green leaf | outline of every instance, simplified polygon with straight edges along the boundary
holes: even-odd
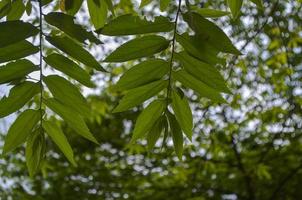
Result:
[[[101,44],[102,42],[95,37],[92,32],[89,32],[85,30],[82,26],[74,23],[74,17],[63,13],[55,12],[51,12],[44,17],[47,23],[48,23],[56,27],[71,37],[76,39],[77,40],[82,43],[85,43],[85,40],[88,40],[97,44]]]
[[[13,150],[24,143],[26,140],[28,136],[32,131],[39,121],[41,116],[39,110],[33,110],[29,109],[21,113],[14,122],[11,126],[6,137],[5,138],[5,143],[3,149],[3,154],[5,154]]]
[[[121,112],[127,110],[136,106],[142,103],[148,99],[152,97],[157,94],[165,88],[167,87],[168,83],[168,81],[160,80],[148,84],[146,85],[140,86],[140,87],[129,90],[126,94],[122,99],[119,104],[113,111],[114,112]]]
[[[107,4],[108,8],[112,14],[114,16],[115,16],[114,7],[112,1],[113,0],[105,0],[106,4]]]
[[[212,22],[203,17],[197,13],[193,12],[189,12],[191,13],[187,13],[183,14],[183,18],[196,33],[202,36],[212,45],[218,50],[222,52],[235,54],[237,55],[241,55],[241,54],[233,45],[231,41],[225,33],[217,26]]]
[[[222,97],[219,92],[208,86],[183,70],[180,70],[176,72],[173,72],[173,77],[180,82],[185,86],[192,89],[203,97],[209,98],[210,99],[216,102],[220,102],[225,103],[225,101]]]
[[[59,148],[63,153],[72,165],[76,166],[76,161],[75,163],[73,151],[66,137],[59,126],[58,126],[53,122],[47,121],[43,121],[43,128],[45,131]]]
[[[85,98],[82,95],[78,89],[78,88],[62,77],[61,77],[57,75],[50,75],[48,76],[43,78],[43,83],[44,81],[50,91],[56,99],[73,110],[77,112],[82,116],[88,118],[90,117],[90,109],[87,103]]]
[[[147,140],[148,150],[151,151],[153,147],[154,147],[162,132],[164,131],[166,123],[166,118],[165,116],[161,116],[155,123],[149,132],[148,131]]]
[[[29,135],[26,142],[26,149],[25,151],[26,163],[29,173],[30,177],[32,177],[39,171],[44,154],[45,148],[45,140],[44,135],[39,131],[42,129],[37,129]]]
[[[170,2],[170,0],[160,0],[160,9],[163,13],[169,6]]]
[[[22,21],[8,21],[4,22],[1,22],[0,25],[0,39],[1,37],[0,44],[0,48],[13,44],[20,41],[24,40],[29,37],[34,36],[39,33],[39,31],[36,27],[29,23],[26,23]],[[14,37],[11,36],[13,35]]]
[[[252,0],[250,1],[257,5],[258,8],[263,9],[263,1],[261,0]]]
[[[180,61],[185,70],[193,76],[203,82],[210,87],[211,87],[216,90],[227,93],[231,93],[226,84],[226,83],[218,70],[214,67],[195,58],[191,56],[184,52],[180,52],[182,53],[175,53],[175,58]]]
[[[32,2],[30,1],[29,0],[26,4],[25,9],[27,16],[30,16],[32,11]]]
[[[130,35],[161,32],[168,32],[172,30],[173,30],[173,23],[168,20],[168,18],[162,16],[156,17],[154,21],[149,21],[145,19],[141,19],[140,17],[131,15],[132,14],[127,14],[118,17],[111,21],[102,28],[96,32],[105,35],[113,36]]]
[[[171,131],[172,138],[174,146],[175,151],[180,161],[181,159],[182,161],[183,147],[183,135],[180,126],[175,117],[172,113],[168,112],[167,113],[167,114]]]
[[[25,6],[22,0],[14,0],[11,5],[11,7],[10,11],[7,16],[7,20],[10,21],[15,20],[19,20],[21,18],[25,11]]]
[[[234,19],[235,19],[239,16],[240,12],[240,11],[242,4],[243,1],[241,0],[227,0],[229,7],[232,13]]]
[[[87,139],[97,144],[98,144],[97,140],[94,137],[90,132],[83,118],[76,112],[75,112],[71,109],[58,101],[54,99],[45,99],[44,102],[49,108],[63,118],[70,127],[72,129],[78,134]]]
[[[140,9],[146,6],[152,2],[152,0],[141,0],[140,6],[139,7]]]
[[[96,30],[104,26],[105,23],[107,18],[108,8],[108,7],[105,1],[97,0],[87,0],[88,9],[90,16],[92,22]]]
[[[220,63],[220,64],[224,64],[223,60],[217,57],[218,51],[210,45],[207,41],[203,40],[195,35],[196,36],[190,36],[186,34],[184,34],[180,35],[176,34],[176,41],[180,43],[182,46],[189,54],[202,61],[213,65]]]
[[[168,73],[169,69],[169,63],[163,60],[159,59],[154,59],[150,60],[144,61],[143,62],[134,66],[125,73],[121,77],[117,83],[114,87],[114,89],[121,90],[125,90],[132,89],[157,80],[161,79],[164,75]]]
[[[39,48],[35,46],[34,46],[29,42],[25,40],[2,48],[0,48],[0,63],[7,62],[13,60],[19,59],[37,53],[39,50]]]
[[[10,12],[11,8],[11,1],[9,0],[3,0],[1,1],[0,2],[0,19],[2,19],[4,17]]]
[[[193,122],[192,112],[190,108],[189,104],[185,96],[180,96],[177,92],[173,90],[172,93],[172,107],[175,114],[177,120],[184,133],[185,133],[190,140],[192,140],[192,136]]]
[[[79,66],[71,60],[64,56],[59,54],[54,53],[44,58],[44,61],[49,65],[57,70],[61,71],[62,72],[67,75],[76,80],[80,83],[88,87],[93,88],[95,87],[94,83],[90,80],[90,75],[84,70]]]
[[[194,11],[198,13],[204,17],[211,18],[216,18],[225,16],[230,14],[229,12],[225,11],[218,10],[206,8],[203,8],[193,7]]]
[[[39,67],[38,67],[28,60],[16,60],[18,61],[8,63],[8,64],[1,66],[0,67],[0,84],[6,83],[14,80],[22,78],[31,72],[39,70]]]
[[[105,62],[122,62],[131,60],[144,57],[149,56],[162,51],[166,49],[169,45],[170,42],[165,39],[164,37],[155,35],[148,35],[150,36],[146,36],[134,39],[125,43],[119,47],[113,52],[105,59]]]
[[[65,36],[62,37],[58,36],[46,36],[46,40],[59,49],[65,53],[69,55],[80,62],[88,66],[100,71],[106,72],[106,71],[95,59],[89,52],[76,43],[71,39]]]
[[[83,1],[84,0],[66,0],[64,1],[65,3],[65,9],[67,13],[68,14],[73,16],[74,15],[78,12],[82,5]]]
[[[26,81],[16,86],[11,89],[8,97],[6,98],[2,98],[0,101],[0,118],[2,118],[10,114],[15,112],[20,109],[34,96],[38,93],[40,92],[40,87],[39,83],[35,83]]]
[[[138,116],[130,143],[132,143],[141,138],[151,130],[151,129],[162,114],[165,108],[166,104],[166,102],[162,100],[155,100],[146,107],[139,116]]]

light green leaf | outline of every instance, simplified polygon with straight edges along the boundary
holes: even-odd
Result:
[[[160,9],[163,13],[169,6],[170,2],[170,0],[160,0]]]
[[[8,64],[1,66],[0,67],[0,84],[6,83],[14,80],[22,78],[31,72],[39,70],[39,67],[38,67],[28,60],[16,60],[18,61],[8,63]]]
[[[47,121],[43,121],[43,128],[45,131],[59,148],[63,153],[72,165],[76,166],[76,161],[75,163],[73,151],[66,137],[59,126],[58,126],[53,122]]]
[[[172,90],[172,107],[175,114],[177,120],[184,133],[185,133],[190,140],[192,140],[192,136],[193,122],[192,112],[190,108],[189,104],[185,96],[180,96],[176,91]]]
[[[115,16],[114,7],[112,1],[113,0],[105,0],[106,4],[107,4],[108,8],[112,14],[114,16]]]
[[[140,6],[139,7],[140,9],[144,7],[152,2],[152,0],[141,0]]]
[[[9,129],[6,137],[5,138],[5,143],[3,149],[3,154],[5,154],[13,150],[24,143],[26,140],[28,136],[32,131],[35,126],[36,126],[40,119],[41,115],[39,110],[33,110],[29,109],[21,113],[14,122]]]
[[[161,116],[155,123],[149,132],[148,131],[147,140],[148,150],[151,151],[153,147],[154,147],[162,132],[164,131],[166,123],[167,123],[166,118],[165,116]]]
[[[125,73],[122,76],[114,87],[114,89],[121,90],[125,90],[132,89],[157,80],[161,79],[164,75],[168,73],[169,69],[169,63],[163,60],[159,59],[153,59],[151,60],[143,61],[143,62],[134,66]]]
[[[104,26],[105,23],[107,18],[108,8],[108,7],[105,1],[101,0],[87,0],[88,10],[89,10],[90,18],[96,30]]]
[[[0,48],[19,42],[29,37],[37,35],[39,31],[36,27],[29,23],[26,23],[22,21],[7,21],[5,22],[1,22],[0,25],[0,39],[1,37],[0,44]],[[14,37],[11,36],[13,35]]]
[[[27,139],[26,146],[25,155],[26,159],[26,163],[29,173],[30,177],[32,177],[39,171],[44,154],[45,148],[45,139],[43,133],[39,132],[41,131],[41,129],[37,129],[29,135]]]
[[[166,102],[162,100],[155,100],[146,107],[142,112],[137,119],[131,140],[130,144],[131,143],[135,142],[136,140],[141,138],[151,130],[151,129],[162,114],[165,108],[166,104]]]
[[[173,77],[180,82],[185,86],[192,89],[203,97],[209,98],[210,99],[216,102],[220,102],[225,103],[225,101],[222,97],[219,92],[208,86],[183,70],[180,70],[176,72],[173,72]]]
[[[38,93],[40,92],[40,87],[39,83],[28,82],[26,81],[16,86],[11,89],[8,97],[0,100],[0,118],[2,118],[10,114],[15,112],[20,109],[34,96]]]
[[[82,5],[83,1],[84,0],[64,0],[65,4],[65,9],[67,13],[68,14],[73,16],[74,15],[78,12]]]
[[[202,36],[212,45],[218,50],[222,52],[235,54],[237,55],[241,55],[241,54],[232,43],[231,41],[225,33],[217,26],[212,22],[203,17],[199,14],[194,12],[189,12],[191,13],[187,13],[183,14],[183,18],[196,33]]]
[[[126,94],[122,99],[119,104],[113,111],[114,112],[121,112],[127,110],[136,106],[142,103],[148,99],[152,97],[157,94],[165,88],[167,87],[168,83],[168,81],[160,80],[148,84],[146,85],[140,86],[140,87],[129,90]]]
[[[218,10],[206,8],[203,8],[193,7],[194,11],[198,13],[204,17],[211,18],[216,18],[225,16],[230,14],[229,12],[225,11]]]
[[[43,83],[44,81],[48,88],[55,98],[66,106],[70,107],[73,110],[77,112],[82,116],[88,118],[90,117],[90,109],[87,103],[85,98],[82,95],[78,89],[78,88],[62,77],[61,77],[57,75],[50,75],[48,76],[43,78]]]
[[[122,62],[131,60],[135,59],[149,56],[162,51],[166,49],[169,45],[170,42],[165,39],[164,37],[155,35],[148,35],[150,36],[146,36],[134,39],[125,43],[119,47],[113,52],[105,59],[105,62]]]
[[[78,134],[87,139],[97,144],[98,144],[97,140],[94,137],[90,132],[83,118],[76,112],[75,112],[71,109],[58,101],[54,99],[45,99],[44,102],[49,108],[63,118],[70,127],[72,129]]]
[[[7,16],[7,20],[11,21],[14,20],[19,20],[21,18],[25,11],[25,6],[22,0],[16,0],[12,1],[12,2],[10,11]]]
[[[182,53],[175,53],[175,58],[180,61],[185,70],[196,78],[203,82],[214,89],[222,92],[229,93],[230,93],[230,91],[227,86],[226,83],[220,73],[216,68],[193,57],[184,52],[180,52]]]
[[[172,113],[168,112],[167,113],[167,114],[169,122],[172,138],[175,151],[180,161],[181,159],[182,161],[183,147],[183,135],[180,126],[175,117]]]
[[[94,83],[90,80],[90,75],[84,70],[79,66],[71,60],[64,56],[59,54],[54,53],[44,58],[44,61],[49,65],[57,70],[61,71],[62,72],[67,75],[76,80],[80,83],[88,87],[93,88],[95,87]]]
[[[48,23],[56,27],[71,37],[74,38],[80,42],[85,43],[85,40],[88,40],[97,44],[101,44],[102,42],[95,37],[92,32],[90,32],[86,31],[83,27],[79,25],[74,23],[74,17],[63,13],[55,12],[51,12],[44,17],[47,23]]]
[[[258,8],[263,9],[263,1],[261,0],[252,0],[250,1],[257,5]]]
[[[37,53],[39,50],[39,48],[35,46],[34,46],[29,42],[25,40],[20,42],[0,48],[0,63],[7,62],[13,60],[19,59]]]
[[[234,19],[235,19],[239,16],[241,7],[242,5],[243,0],[227,0],[229,7],[232,13]]]
[[[118,17],[111,21],[102,28],[96,32],[105,35],[115,36],[126,35],[132,35],[149,33],[164,32],[168,32],[172,30],[173,30],[173,23],[168,20],[168,18],[161,16],[157,17],[156,16],[154,21],[149,21],[145,19],[141,19],[140,17],[131,15],[132,14],[127,14]]]
[[[106,71],[95,59],[89,52],[76,43],[71,39],[65,36],[62,37],[58,36],[46,36],[46,40],[59,49],[65,53],[69,55],[80,62],[88,66],[100,71],[106,72]]]

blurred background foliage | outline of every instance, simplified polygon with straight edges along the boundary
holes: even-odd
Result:
[[[133,126],[139,110],[114,114],[110,113],[121,95],[111,92],[110,87],[121,73],[133,64],[129,62],[121,66],[109,66],[112,72],[110,77],[95,77],[103,83],[88,98],[93,114],[89,122],[89,128],[101,144],[97,146],[72,134],[67,135],[74,152],[78,167],[72,167],[54,144],[49,141],[47,157],[42,169],[42,173],[31,179],[28,176],[25,163],[24,152],[19,150],[15,153],[0,159],[0,199],[62,199],[66,200],[83,199],[170,199],[201,200],[207,199],[286,200],[297,200],[302,198],[302,147],[301,118],[302,90],[301,86],[302,66],[302,20],[301,1],[287,0],[265,0],[263,10],[257,8],[250,2],[244,2],[241,16],[235,20],[230,17],[214,19],[230,36],[244,55],[239,57],[227,57],[227,64],[222,70],[234,94],[227,97],[228,105],[214,104],[205,99],[200,100],[193,96],[192,107],[194,114],[195,129],[192,142],[187,141],[182,162],[178,161],[171,145],[163,146],[158,142],[154,150],[148,152],[145,140],[133,146],[127,145],[130,139]],[[128,0],[122,0],[115,3],[117,14],[136,12],[138,5]],[[225,1],[196,1],[196,6],[226,10]],[[140,14],[146,16],[151,16],[159,12],[159,1],[152,1]],[[168,14],[173,18],[176,7],[174,0],[170,5]],[[62,124],[65,133],[71,132],[66,125]],[[4,135],[1,135],[0,147],[3,143]],[[122,43],[118,39],[111,43]]]

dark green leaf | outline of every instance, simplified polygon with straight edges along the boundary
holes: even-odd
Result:
[[[169,41],[167,41],[164,37],[155,35],[149,35],[151,36],[146,36],[139,38],[134,39],[125,43],[118,48],[108,56],[105,60],[105,62],[122,62],[135,59],[144,57],[149,56],[162,51],[168,47],[169,45]]]
[[[4,17],[10,12],[11,8],[11,1],[9,0],[2,0],[0,3],[0,19],[2,19]]]
[[[34,127],[36,126],[40,119],[41,115],[39,110],[33,110],[29,109],[21,113],[11,126],[5,139],[5,143],[3,149],[3,154],[5,154],[13,150],[24,143],[27,139],[28,135],[32,133]]]
[[[105,23],[107,18],[108,8],[108,7],[105,1],[97,0],[87,0],[88,8],[91,20],[96,30],[104,26]]]
[[[21,18],[25,11],[25,6],[22,0],[14,0],[13,2],[12,0],[11,8],[7,16],[7,20],[11,21],[12,20],[19,20]]]
[[[187,87],[190,88],[202,96],[210,99],[216,102],[223,102],[224,104],[225,100],[222,97],[219,92],[208,86],[183,70],[180,70],[176,72],[173,72],[173,77]]]
[[[30,16],[32,11],[32,2],[30,1],[28,1],[25,8],[27,10],[25,10],[27,15]]]
[[[163,13],[169,6],[170,2],[170,0],[160,0],[160,9]]]
[[[25,154],[26,159],[26,163],[29,173],[30,176],[32,177],[37,173],[40,168],[41,163],[43,159],[45,147],[45,139],[43,133],[41,133],[41,129],[36,129],[35,131],[30,134],[27,138]]]
[[[49,108],[63,118],[70,127],[72,129],[78,134],[87,139],[97,144],[98,144],[97,140],[94,137],[90,132],[83,118],[76,112],[75,112],[71,109],[58,101],[54,99],[48,99],[44,100],[44,102]]]
[[[9,63],[3,66],[0,66],[0,84],[6,83],[14,80],[22,78],[31,72],[39,70],[39,67],[38,67],[28,60],[17,60],[17,61]]]
[[[177,92],[173,90],[172,93],[172,107],[175,114],[177,120],[184,133],[185,133],[190,140],[192,140],[192,136],[193,122],[192,112],[190,108],[189,104],[185,96],[183,94],[182,98]]]
[[[180,161],[181,159],[182,161],[183,147],[183,135],[180,126],[175,117],[172,113],[168,112],[167,113],[167,114],[169,121],[170,128],[175,151]]]
[[[67,75],[76,80],[80,83],[88,87],[92,88],[96,87],[95,86],[93,82],[91,82],[89,74],[79,66],[75,63],[66,57],[62,55],[54,53],[44,58],[44,60],[45,62],[52,67],[62,72]]]
[[[139,139],[149,132],[159,118],[162,114],[166,105],[166,102],[162,100],[155,100],[146,107],[142,112],[137,119],[133,133],[133,135],[131,139],[131,143],[137,141],[135,140]]]
[[[25,40],[2,48],[0,48],[0,63],[7,62],[13,60],[19,59],[37,53],[39,50],[39,48],[35,46],[34,46],[29,42]]]
[[[157,94],[165,88],[167,87],[168,82],[163,80],[159,80],[148,84],[146,85],[140,86],[140,87],[129,90],[126,94],[122,99],[117,107],[115,108],[113,112],[121,112],[127,110],[140,104]]]
[[[115,16],[114,7],[112,1],[113,0],[105,0],[106,4],[107,4],[108,8],[111,12],[113,16]]]
[[[26,23],[22,21],[8,21],[4,22],[1,22],[0,25],[0,48],[19,42],[29,37],[33,36],[37,35],[39,31],[36,27],[29,23]]]
[[[47,121],[43,121],[43,128],[45,131],[59,148],[63,153],[72,165],[76,166],[76,161],[75,163],[73,151],[66,137],[59,126],[58,126],[53,122]]]
[[[156,17],[154,21],[149,21],[145,19],[141,19],[140,17],[131,15],[132,14],[126,14],[128,15],[123,15],[118,17],[107,24],[101,29],[96,32],[105,35],[115,36],[126,35],[132,35],[149,33],[164,32],[168,32],[172,30],[173,30],[173,23],[168,20],[167,18],[162,16]]]
[[[67,14],[72,15],[72,16],[76,14],[81,7],[82,6],[83,0],[65,0],[65,9],[67,13]]]
[[[59,49],[65,53],[69,55],[80,62],[81,62],[86,65],[100,71],[106,72],[104,68],[100,65],[90,53],[79,45],[69,38],[65,36],[62,37],[58,36],[48,36],[47,35],[46,40]]]
[[[216,18],[224,16],[231,14],[230,13],[226,11],[217,10],[206,8],[194,8],[193,6],[194,10],[195,11],[204,17],[211,18]]]
[[[166,118],[165,116],[161,116],[155,123],[154,125],[148,133],[147,138],[147,143],[149,151],[154,147],[162,132],[164,131],[166,122]]]
[[[148,60],[134,66],[125,73],[119,80],[115,86],[114,89],[121,90],[126,90],[135,88],[151,82],[157,80],[161,79],[164,75],[168,73],[169,69],[169,63],[163,60],[159,59],[151,59],[153,60]]]
[[[230,91],[227,86],[226,83],[220,73],[216,68],[193,57],[184,52],[180,52],[182,53],[175,53],[175,58],[181,62],[185,70],[196,78],[200,80],[209,86],[219,91],[223,92],[230,93]]]
[[[219,51],[229,53],[240,55],[241,54],[233,45],[231,41],[225,33],[217,26],[212,22],[203,17],[199,14],[194,12],[189,12],[191,13],[187,13],[183,14],[184,19],[195,32],[200,35],[204,38]]]
[[[85,43],[85,40],[88,40],[97,44],[101,44],[102,42],[95,37],[92,32],[90,32],[86,31],[83,27],[79,25],[74,23],[74,17],[63,13],[55,12],[51,12],[45,16],[45,20],[50,24],[56,27],[71,37],[74,38],[80,42]]]
[[[2,118],[10,114],[15,112],[21,108],[35,95],[40,92],[40,87],[39,83],[27,82],[27,81],[18,85],[11,89],[11,90],[8,97],[0,100],[0,118]]]
[[[62,103],[69,107],[73,110],[77,112],[82,116],[88,118],[90,117],[90,109],[87,103],[85,98],[82,95],[76,86],[75,86],[65,79],[57,75],[50,75],[48,76],[43,78],[43,80],[46,84],[48,88],[55,98]]]

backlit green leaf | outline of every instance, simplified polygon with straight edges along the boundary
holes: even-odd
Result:
[[[39,31],[36,27],[29,23],[26,23],[22,21],[7,21],[5,22],[1,22],[0,25],[0,48],[10,45],[14,43],[19,42],[29,37],[37,35]],[[11,36],[13,35],[14,37]]]
[[[64,56],[59,54],[54,53],[44,58],[44,61],[49,65],[57,70],[61,71],[62,72],[67,75],[76,80],[80,83],[88,87],[93,88],[95,87],[94,83],[90,80],[90,75],[84,70],[79,66],[71,60]]]
[[[155,123],[148,133],[147,138],[147,143],[149,151],[154,147],[161,134],[164,131],[165,127],[166,122],[167,124],[166,118],[165,116],[161,116]]]
[[[40,87],[39,83],[28,82],[26,81],[14,87],[10,90],[9,96],[0,100],[0,118],[2,118],[10,114],[15,112],[21,108],[34,96],[40,91]]]
[[[88,10],[89,10],[90,18],[96,30],[104,26],[105,23],[107,18],[108,8],[108,7],[105,1],[103,0],[87,0]]]
[[[75,163],[73,151],[66,137],[62,131],[60,127],[53,122],[47,121],[43,121],[43,128],[45,131],[59,148],[63,153],[72,165],[76,166],[76,161]]]
[[[167,87],[168,82],[163,80],[159,80],[148,84],[146,85],[140,86],[140,87],[129,90],[126,94],[122,99],[119,104],[114,110],[113,112],[121,112],[127,110],[136,106],[142,103],[148,99],[152,97],[157,94],[165,88]]]
[[[169,6],[170,2],[170,0],[160,0],[160,9],[162,12],[166,10]]]
[[[173,77],[180,82],[185,86],[192,89],[193,90],[202,96],[210,99],[216,102],[225,102],[225,101],[222,97],[219,92],[208,86],[193,76],[189,74],[183,70],[180,70],[176,72],[173,72]]]
[[[132,35],[149,33],[164,32],[168,32],[172,30],[173,28],[173,23],[168,20],[167,18],[162,16],[156,17],[154,21],[149,21],[145,19],[141,19],[140,17],[131,15],[132,14],[127,14],[118,17],[111,21],[102,28],[96,32],[105,35],[115,36],[126,35]]]
[[[257,8],[258,6],[261,10],[263,7],[263,1],[261,0],[252,0],[250,1],[257,5]]]
[[[31,72],[39,70],[39,67],[38,67],[28,60],[17,60],[17,61],[6,64],[7,65],[0,66],[0,84],[6,83],[16,79],[18,79],[22,78]]]
[[[46,21],[47,22],[52,25],[56,27],[67,34],[73,38],[74,38],[80,42],[85,43],[85,40],[88,40],[97,44],[101,44],[101,41],[96,38],[93,34],[94,33],[86,31],[83,27],[79,25],[74,23],[74,17],[63,13],[55,12],[51,12],[44,17]]]
[[[243,0],[227,0],[229,6],[232,13],[234,19],[235,17],[235,19],[239,16],[241,7],[242,5]]]
[[[168,112],[167,113],[167,114],[169,122],[172,138],[175,151],[180,161],[181,159],[182,161],[183,147],[183,135],[180,126],[175,117],[172,113]]]
[[[67,13],[67,14],[72,15],[72,16],[76,14],[81,7],[82,6],[83,0],[66,0],[64,1],[65,3],[65,9]]]
[[[212,18],[216,18],[225,16],[230,14],[229,12],[225,11],[217,10],[206,8],[195,8],[193,7],[195,12],[196,12],[203,16],[203,17]]]
[[[125,73],[124,73],[115,86],[114,89],[121,90],[125,90],[132,89],[137,87],[151,82],[157,80],[161,79],[164,75],[168,73],[169,67],[169,63],[163,60],[159,59],[151,59],[153,60],[148,60],[134,66]]]
[[[28,135],[32,133],[33,129],[37,124],[39,121],[41,116],[39,110],[33,110],[29,109],[21,113],[14,122],[9,129],[6,137],[5,138],[5,143],[3,149],[3,154],[5,154],[13,150],[24,143],[27,139]]]
[[[11,21],[12,20],[19,20],[21,18],[25,11],[25,6],[22,0],[16,0],[12,1],[12,2],[10,11],[7,16],[7,20]]]
[[[82,95],[78,89],[78,88],[62,77],[61,77],[57,75],[50,75],[48,76],[43,78],[43,80],[47,86],[50,91],[57,100],[69,107],[80,114],[82,116],[88,118],[90,117],[90,109],[87,103],[85,98]]]
[[[134,39],[125,43],[119,47],[113,52],[105,59],[105,62],[122,62],[135,59],[149,56],[162,51],[168,47],[169,45],[169,41],[167,41],[164,37],[155,35],[148,35],[150,36],[146,36]]]
[[[166,102],[162,100],[155,100],[146,107],[142,112],[137,119],[131,140],[131,142],[135,142],[138,138],[139,139],[148,133],[162,114],[166,105]]]
[[[65,53],[69,55],[80,62],[88,66],[100,71],[107,72],[103,68],[88,51],[83,48],[79,45],[69,38],[65,36],[62,37],[58,36],[48,36],[47,35],[46,40],[59,49]]]
[[[49,108],[63,118],[70,127],[72,129],[78,134],[87,139],[97,144],[98,144],[97,140],[94,137],[90,132],[83,118],[76,112],[75,112],[71,109],[58,101],[54,99],[45,99],[44,102]]]
[[[39,48],[33,45],[29,42],[25,40],[24,41],[18,42],[14,44],[9,45],[2,48],[0,48],[0,63],[7,62],[13,60],[19,59],[37,53],[39,50]]]

